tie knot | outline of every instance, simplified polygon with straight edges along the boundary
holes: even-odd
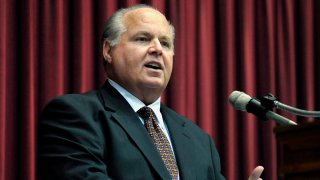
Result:
[[[141,108],[136,112],[145,120],[149,119],[150,117],[154,115],[154,113],[152,109],[146,106],[145,106]]]

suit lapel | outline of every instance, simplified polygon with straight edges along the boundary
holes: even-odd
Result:
[[[145,156],[146,158],[158,173],[162,179],[170,179],[171,177],[164,164],[151,138],[148,134],[146,130],[139,119],[137,114],[133,110],[124,98],[107,82],[106,82],[104,87],[101,91],[104,102],[106,108],[113,111],[112,118],[119,123],[128,134],[132,140],[136,143],[137,146]]]
[[[195,168],[193,164],[195,162],[193,159],[193,154],[198,153],[194,151],[194,147],[191,140],[190,139],[189,134],[186,127],[185,126],[185,122],[178,118],[181,118],[173,113],[172,113],[164,106],[162,106],[161,111],[164,119],[168,128],[175,153],[178,165],[180,178],[185,180],[186,179],[196,179],[196,172]]]

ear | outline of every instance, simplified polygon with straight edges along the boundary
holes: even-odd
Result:
[[[103,55],[104,59],[107,63],[111,63],[112,59],[111,52],[111,48],[110,44],[106,39],[103,44]]]

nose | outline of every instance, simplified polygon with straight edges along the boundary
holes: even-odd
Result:
[[[162,55],[162,46],[159,40],[160,39],[155,39],[151,41],[149,51],[148,49],[149,54],[158,55],[156,56]]]

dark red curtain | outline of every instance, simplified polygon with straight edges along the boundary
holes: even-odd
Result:
[[[316,0],[180,0],[173,1],[165,0],[101,0],[97,1],[83,0],[0,0],[0,165],[0,180],[22,179],[27,180],[35,180],[37,176],[36,151],[36,131],[39,112],[50,99],[60,94],[84,92],[101,86],[105,78],[102,66],[101,45],[100,39],[104,22],[116,9],[137,3],[151,4],[167,15],[176,28],[174,71],[171,81],[162,99],[165,103],[180,113],[192,119],[215,139],[221,155],[223,173],[229,180],[247,179],[249,172],[258,164],[265,166],[264,179],[277,179],[277,144],[272,129],[277,125],[271,121],[264,122],[249,114],[235,111],[228,103],[228,95],[235,90],[241,90],[253,96],[262,96],[270,92],[277,96],[282,102],[303,109],[316,110],[320,108],[320,2]],[[280,112],[283,115],[297,122],[310,121],[310,119],[300,118]]]

